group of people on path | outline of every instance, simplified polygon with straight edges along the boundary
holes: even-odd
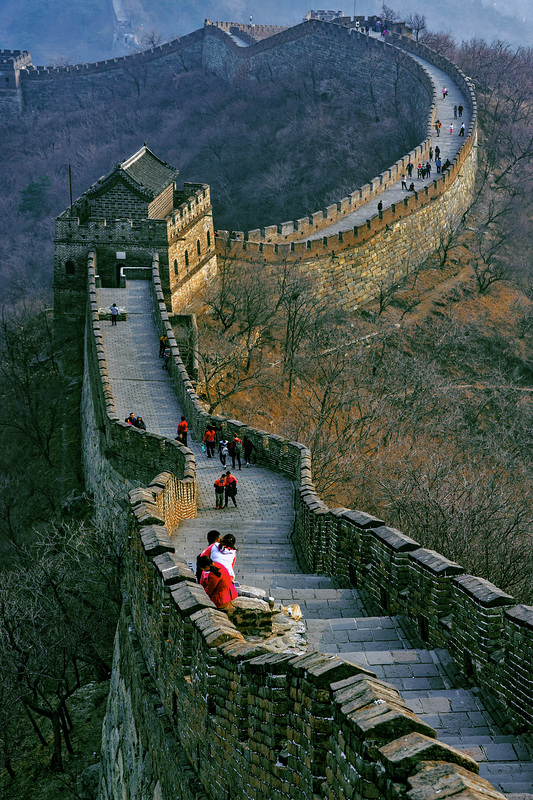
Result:
[[[234,470],[237,462],[239,471],[242,467],[241,457],[243,454],[246,467],[250,467],[250,460],[255,446],[251,440],[245,435],[242,441],[236,433],[229,442],[223,434],[218,443],[218,452],[220,461],[222,466],[226,466],[226,459],[231,456],[232,462],[232,467]],[[214,425],[208,425],[204,436],[203,443],[208,458],[213,458],[215,455],[215,450],[217,443],[217,433]]]
[[[222,537],[219,531],[212,530],[207,533],[208,546],[198,555],[196,563],[196,577],[198,582],[204,589],[217,608],[221,610],[226,610],[232,601],[239,595],[235,585],[235,573],[234,569],[237,552],[235,535],[227,534]]]
[[[141,416],[135,416],[134,412],[131,412],[127,418],[125,418],[125,422],[133,427],[144,430],[146,430],[146,424]]]
[[[221,477],[216,479],[214,483],[215,495],[215,508],[218,510],[228,506],[228,500],[231,499],[235,508],[237,507],[236,497],[237,493],[237,480],[228,469],[228,471],[222,473]]]

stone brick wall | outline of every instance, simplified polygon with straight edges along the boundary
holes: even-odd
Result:
[[[471,758],[436,740],[436,732],[410,711],[394,688],[378,679],[369,671],[344,662],[340,658],[315,652],[300,656],[270,651],[261,644],[247,640],[194,582],[194,575],[174,551],[158,506],[153,484],[145,489],[132,491],[125,584],[127,597],[117,632],[112,683],[104,726],[100,800],[128,800],[226,798],[241,800],[264,798],[303,800],[362,800],[368,798],[399,800],[408,794],[411,800],[435,799],[441,790],[428,794],[428,786],[450,782],[464,800],[482,796],[502,800],[502,796],[477,775],[478,766]]]
[[[533,673],[531,657],[533,642],[533,607],[518,605],[514,599],[484,579],[465,574],[464,568],[433,551],[423,548],[409,537],[363,512],[346,510],[331,511],[317,506],[318,498],[309,484],[301,487],[297,517],[296,546],[308,570],[337,576],[346,586],[355,585],[366,593],[376,606],[391,614],[401,614],[417,626],[419,637],[431,647],[446,647],[463,672],[499,700],[506,711],[520,725],[532,726],[533,722]]]

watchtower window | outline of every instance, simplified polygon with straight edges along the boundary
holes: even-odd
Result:
[[[189,263],[189,259],[188,252],[186,249],[185,254],[185,265],[188,269]]]
[[[178,276],[178,261],[176,260],[174,260],[174,272],[175,276]]]
[[[207,246],[209,249],[211,245],[211,241],[210,232],[208,229],[207,234]]]
[[[73,261],[68,259],[65,263],[65,274],[68,275],[74,275],[75,273],[75,265]]]
[[[201,253],[201,248],[200,241],[198,238],[197,243],[197,252],[199,256]]]

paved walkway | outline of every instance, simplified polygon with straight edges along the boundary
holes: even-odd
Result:
[[[370,616],[356,590],[340,589],[332,579],[323,576],[303,574],[296,561],[290,540],[294,520],[292,483],[284,477],[255,466],[235,472],[238,482],[237,509],[215,510],[213,482],[222,470],[218,458],[207,459],[199,442],[189,441],[197,461],[198,491],[198,517],[183,523],[172,536],[179,555],[191,561],[205,544],[207,531],[212,528],[236,534],[239,549],[235,575],[240,582],[263,588],[279,602],[300,604],[306,624],[309,647],[328,653],[336,653],[347,660],[369,667],[380,677],[397,687],[408,705],[425,721],[437,730],[439,739],[467,752],[480,762],[480,774],[513,800],[533,800],[533,749],[499,725],[488,711],[481,692],[464,686],[447,651],[426,649],[411,642],[400,617]],[[103,321],[102,328],[108,371],[118,416],[123,419],[132,411],[143,416],[149,431],[174,438],[181,412],[172,386],[158,356],[158,335],[152,320],[149,286],[145,281],[129,281],[125,289],[98,289],[98,307],[108,307],[113,302],[127,310],[128,319],[114,327]]]
[[[437,90],[437,103],[435,119],[440,119],[442,126],[439,138],[433,128],[433,149],[438,145],[440,149],[440,157],[443,165],[448,158],[452,163],[465,138],[458,136],[462,121],[465,125],[465,134],[468,130],[471,118],[466,99],[459,88],[446,73],[413,53],[408,54],[425,67],[431,76]],[[401,179],[396,184],[340,220],[312,235],[305,237],[299,241],[313,240],[341,232],[363,224],[378,212],[377,205],[381,200],[384,210],[413,194],[401,188]],[[407,177],[407,185],[413,182],[417,192],[437,178],[436,168],[433,160],[431,176],[423,180],[417,178],[416,163],[414,167],[412,180]],[[454,119],[453,106],[462,104],[464,108],[462,119]],[[442,87],[449,89],[446,99],[442,98]],[[454,127],[453,135],[448,132],[451,122]]]

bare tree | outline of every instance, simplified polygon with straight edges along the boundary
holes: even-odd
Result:
[[[427,24],[425,15],[422,15],[417,12],[415,12],[406,17],[405,21],[412,29],[415,34],[415,40],[418,42],[421,34],[427,30]]]

